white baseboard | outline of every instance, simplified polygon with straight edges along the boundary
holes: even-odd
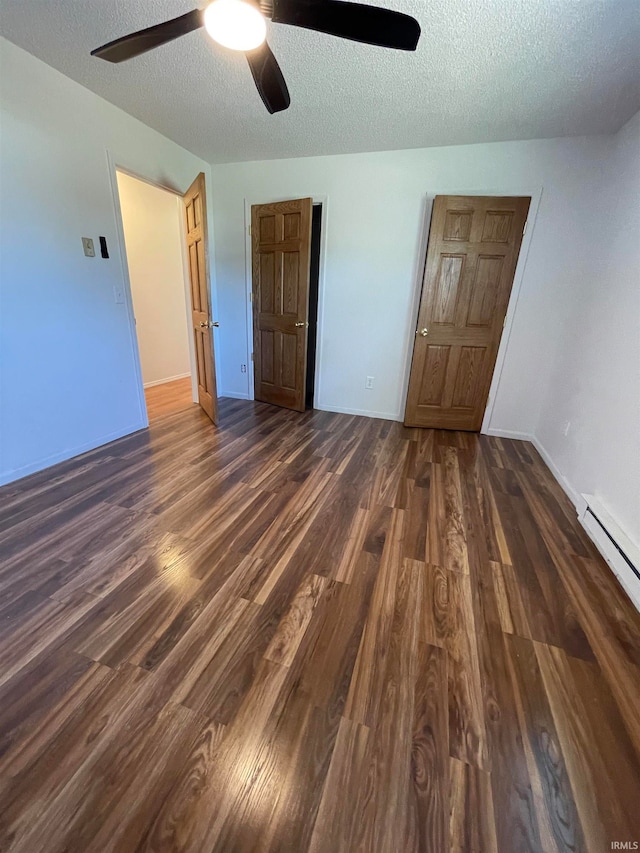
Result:
[[[640,565],[640,550],[631,541],[602,505],[592,496],[579,494],[561,472],[544,446],[536,436],[532,436],[531,441],[556,480],[565,492],[575,507],[579,521],[615,575],[635,607],[640,611],[640,580],[622,556],[613,541],[624,551],[635,566]],[[590,506],[594,516],[587,511]],[[602,528],[608,529],[609,535]]]
[[[353,415],[374,418],[396,421],[402,421],[402,416],[398,413],[380,412],[325,404],[325,403],[315,400],[313,408],[322,411]]]
[[[143,420],[122,430],[115,431],[78,446],[57,453],[16,469],[0,473],[0,486],[8,484],[43,470],[92,450],[146,428],[149,424]]]
[[[580,496],[562,474],[546,449],[535,435],[521,432],[489,428],[482,434],[498,437],[516,440],[522,440],[531,442],[542,458],[556,480],[565,492],[578,511],[581,509],[583,502]]]
[[[250,398],[246,392],[224,391],[218,391],[218,397],[221,398],[225,397],[235,399],[247,400]]]
[[[504,430],[497,428],[493,428],[489,427],[481,433],[483,434],[495,437],[534,442],[534,438],[532,434],[521,432],[508,430]]]
[[[581,508],[583,502],[579,494],[568,481],[561,472],[544,446],[534,434],[531,439],[532,443],[557,481],[574,505],[577,511]]]
[[[553,461],[546,449],[534,434],[492,428],[488,428],[483,434],[491,436],[509,439],[527,441],[531,443],[538,452],[553,475],[556,480],[568,496],[577,509],[579,505],[579,497],[575,491],[561,473]]]
[[[144,383],[143,387],[146,388],[154,387],[160,385],[174,381],[191,377],[191,372],[187,372],[173,376],[162,379],[156,380],[150,382]]]
[[[345,414],[396,421],[401,421],[402,419],[399,414],[395,414],[386,412],[380,412],[328,405],[318,401],[314,401],[313,408],[317,410]],[[227,391],[219,391],[219,397],[247,400],[251,399],[248,394],[239,392]]]

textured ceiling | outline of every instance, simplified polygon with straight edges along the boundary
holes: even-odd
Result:
[[[424,31],[416,54],[361,45],[282,25],[269,24],[268,39],[288,81],[292,102],[290,110],[270,117],[259,99],[243,55],[220,48],[202,30],[117,67],[89,56],[90,50],[109,40],[183,13],[197,5],[189,0],[0,0],[0,30],[7,38],[208,161],[220,162],[613,132],[640,108],[640,0],[368,0],[415,15]]]

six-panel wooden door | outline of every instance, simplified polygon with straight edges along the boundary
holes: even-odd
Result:
[[[412,426],[477,431],[481,427],[530,202],[528,197],[487,197],[437,196],[434,201],[426,262],[405,414],[405,425]]]
[[[252,206],[251,234],[252,238],[252,284],[254,351],[254,399],[304,412],[305,406],[308,315],[312,211],[312,198],[306,198],[277,203]]]
[[[205,180],[204,174],[200,173],[184,196],[185,224],[191,299],[191,321],[195,350],[199,404],[213,422],[217,424],[217,396],[214,351],[211,329],[216,325],[212,322],[209,292],[209,280]]]

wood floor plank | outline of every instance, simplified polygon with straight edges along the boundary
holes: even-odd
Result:
[[[451,609],[448,573],[439,567],[428,564],[422,566],[422,575],[424,580],[423,605],[421,617],[421,641],[428,645],[444,647],[450,632],[450,618],[452,613]]]
[[[460,473],[457,453],[454,448],[445,448],[443,455],[444,523],[444,557],[443,568],[468,574],[469,568],[469,561],[465,531],[463,502],[461,492]]]
[[[493,585],[487,577],[490,568],[482,572],[483,567],[474,567],[474,575],[479,577],[472,594],[487,743],[487,766],[490,776],[498,850],[529,850],[543,853],[536,809],[518,715],[518,709],[505,642],[507,636],[503,633]]]
[[[586,848],[589,852],[604,849],[614,841],[634,840],[640,828],[635,787],[639,772],[637,755],[626,739],[619,713],[609,695],[602,676],[593,665],[572,659],[559,649],[535,643],[535,651],[574,795],[575,803],[583,827]],[[615,797],[608,797],[606,791],[616,791]]]
[[[452,757],[449,762],[449,775],[450,785],[448,838],[450,845],[450,853],[499,853],[495,825],[493,795],[491,785],[490,774]]]
[[[261,815],[261,826],[265,825],[269,815],[269,804],[276,802],[278,777],[273,773],[278,755],[268,748],[271,727],[278,719],[277,709],[285,704],[282,694],[282,688],[287,676],[287,669],[263,659],[250,689],[225,735],[215,757],[215,765],[194,806],[189,825],[186,829],[184,850],[190,851],[242,849],[244,833],[252,829],[244,823],[246,817],[257,812]],[[236,831],[237,839],[229,841]]]
[[[311,704],[303,693],[297,692],[281,716],[269,746],[271,751],[279,757],[287,755],[287,763],[280,761],[277,798],[266,827],[258,834],[256,847],[270,851],[309,850],[322,796],[323,785],[327,776],[338,733],[340,718]],[[300,710],[296,713],[293,709],[296,704]],[[232,826],[231,839],[236,835]]]
[[[290,608],[278,627],[264,655],[266,659],[285,666],[290,666],[293,662],[303,636],[326,584],[326,578],[312,574],[307,576],[293,598]]]
[[[552,714],[546,697],[541,675],[532,641],[513,636],[505,638],[527,763],[533,791],[543,847],[545,851],[561,853],[585,849],[585,841],[575,804],[574,796]]]
[[[433,850],[448,852],[452,836],[449,825],[449,778],[450,772],[447,694],[447,653],[441,648],[419,643],[413,710],[413,728],[411,762],[412,789],[409,794],[410,804],[408,817],[407,850],[412,849],[421,853]]]
[[[151,851],[166,850],[175,851],[185,849],[191,826],[191,817],[216,766],[215,762],[225,733],[224,727],[214,722],[208,722],[198,730],[189,750],[185,750],[182,762],[178,763],[169,780],[170,788],[164,799],[160,800],[155,817],[144,825],[144,834],[140,840],[139,849]]]
[[[322,790],[321,799],[308,849],[309,853],[323,853],[330,850],[340,853],[349,853],[353,850],[352,839],[357,835],[359,818],[358,812],[352,808],[344,808],[344,803],[356,803],[366,778],[366,771],[369,754],[369,728],[345,718],[340,718],[339,728],[330,764]]]
[[[395,608],[397,579],[401,558],[405,519],[404,510],[393,510],[389,532],[386,538],[378,574],[373,592],[368,616],[359,649],[344,715],[356,722],[373,727],[380,710]]]
[[[428,561],[427,544],[427,533],[428,527],[425,521],[428,516],[429,498],[429,489],[424,487],[418,487],[414,480],[407,480],[408,486],[405,504],[407,511],[407,529],[405,535],[403,556],[423,562]]]
[[[419,656],[418,652],[419,628],[417,616],[421,607],[419,569],[410,565],[400,568],[395,579],[394,611],[389,633],[386,666],[380,680],[379,705],[370,711],[372,745],[366,784],[362,789],[357,807],[361,820],[359,848],[384,852],[413,848],[416,828],[411,812],[417,783],[420,793],[425,794],[422,768],[413,773],[413,760],[416,748],[427,749],[424,728],[432,711],[422,707],[425,702],[430,703],[430,696],[418,700],[417,721],[409,711],[416,703]],[[433,809],[434,827],[437,833],[438,806]],[[422,812],[420,817],[424,816],[425,803],[421,800]],[[445,717],[443,707],[439,718]],[[420,676],[425,679],[424,669]],[[443,818],[446,809],[443,803]]]
[[[313,635],[313,644],[300,666],[301,688],[317,706],[329,709],[334,715],[343,715],[364,630],[368,617],[373,589],[379,569],[379,558],[364,551],[360,556],[351,584],[347,585],[337,582],[330,582],[325,595],[325,606],[322,610],[318,609],[320,623]]]
[[[487,769],[488,757],[480,667],[470,576],[448,571],[447,584],[449,592],[449,628],[445,644],[448,654],[449,739],[450,755],[482,769]]]
[[[248,401],[221,399],[217,428],[193,405],[153,417],[152,427],[0,489],[0,848],[10,853],[134,853],[259,853],[600,853],[616,841],[640,840],[640,617],[582,530],[566,497],[529,443],[449,431],[408,429],[397,423],[320,411],[298,413]]]

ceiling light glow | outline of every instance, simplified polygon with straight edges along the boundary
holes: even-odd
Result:
[[[206,30],[213,39],[224,47],[241,51],[247,51],[255,49],[265,41],[266,35],[266,23],[265,19],[256,6],[242,0],[215,0],[206,9],[204,15],[204,22]]]

